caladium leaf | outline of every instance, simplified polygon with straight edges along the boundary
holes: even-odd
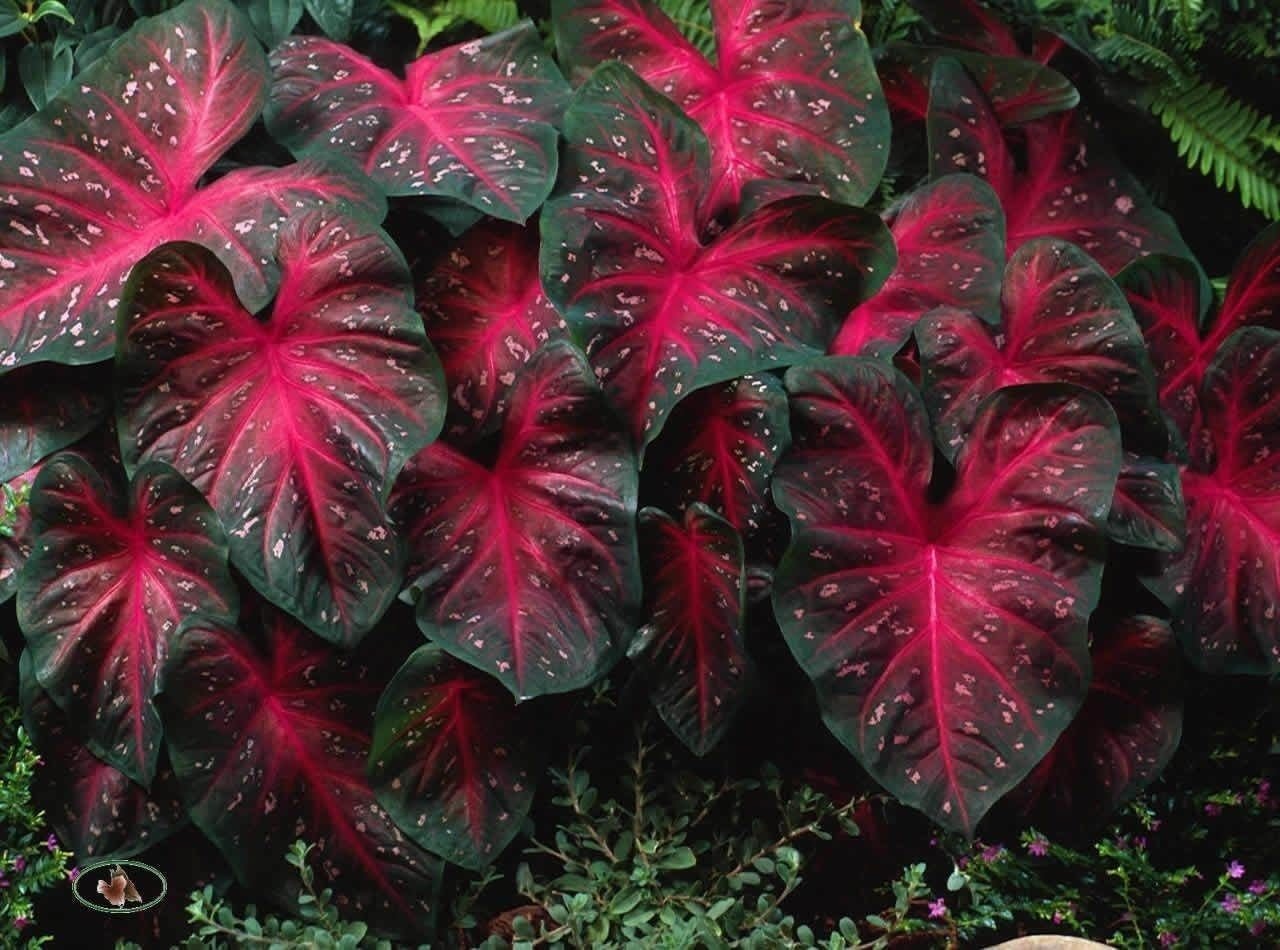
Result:
[[[1016,125],[1074,108],[1079,102],[1079,93],[1067,79],[1055,70],[1029,59],[1004,55],[991,56],[978,53],[969,53],[951,48],[892,43],[877,55],[876,63],[889,107],[895,118],[908,121],[923,121],[927,118],[933,65],[941,56],[951,57],[963,64],[987,97],[998,123],[1004,127]]]
[[[333,887],[335,906],[344,918],[366,920],[379,931],[420,934],[430,930],[442,863],[406,837],[378,803],[365,775],[373,708],[380,685],[357,655],[338,651],[276,611],[269,611],[264,624],[265,651],[259,653],[251,636],[226,626],[197,624],[187,630],[171,654],[159,699],[171,758],[193,822],[219,847],[242,883],[288,900],[298,885],[283,858],[297,837],[316,844],[321,869],[317,887]]]
[[[1200,426],[1199,386],[1213,353],[1202,351],[1199,327],[1212,302],[1201,294],[1201,283],[1197,269],[1189,260],[1154,254],[1129,264],[1116,278],[1143,333],[1157,379],[1160,404],[1183,445]]]
[[[653,477],[641,490],[652,490],[655,503],[680,513],[696,502],[704,503],[745,537],[754,536],[769,524],[768,513],[773,509],[768,487],[778,459],[790,444],[789,413],[785,392],[778,380],[769,374],[747,377],[697,391],[678,405],[661,437],[650,448],[645,468]]]
[[[677,737],[697,755],[705,755],[722,739],[746,695],[749,661],[743,640],[746,580],[742,539],[732,525],[697,502],[688,508],[681,523],[655,508],[646,508],[640,514],[641,547],[644,566],[647,620],[627,653],[649,686],[652,704]]]
[[[1193,442],[1202,422],[1198,391],[1208,367],[1230,334],[1247,325],[1280,329],[1280,226],[1272,226],[1260,234],[1244,251],[1233,270],[1221,307],[1214,313],[1210,312],[1211,299],[1204,289],[1199,269],[1184,259],[1156,255],[1129,265],[1117,278],[1144,333],[1157,372],[1162,407],[1169,414],[1184,442]]]
[[[206,241],[231,270],[245,299],[261,306],[275,227],[297,204],[350,204],[377,209],[357,187],[315,165],[236,171],[204,189],[196,186],[220,154],[251,127],[265,97],[266,61],[243,16],[224,0],[185,4],[166,14],[142,21],[36,116],[0,137],[0,368],[44,361],[81,364],[103,360],[111,355],[115,317],[129,270],[146,252],[171,239]]]
[[[489,865],[516,836],[532,804],[537,776],[534,741],[509,692],[497,680],[450,656],[435,645],[425,645],[414,652],[392,679],[378,702],[368,766],[369,777],[379,801],[399,828],[424,848],[458,865],[477,870]]]
[[[460,200],[491,216],[522,223],[540,206],[555,182],[557,167],[557,124],[570,90],[545,50],[537,29],[529,21],[512,29],[424,56],[410,63],[403,80],[340,43],[312,37],[290,38],[271,54],[273,81],[266,117],[269,130],[300,157],[338,149],[351,156],[387,195],[426,195]]]
[[[424,633],[450,653],[496,677],[519,699],[576,689],[597,679],[618,659],[630,636],[641,589],[635,531],[637,476],[635,456],[609,410],[584,358],[566,342],[546,345],[518,374],[496,459],[489,464],[440,442],[413,458],[396,484],[391,511],[410,544],[409,579],[417,595],[418,623]]]
[[[164,247],[139,264],[130,282],[131,312],[123,323],[117,361],[125,463],[130,466],[152,459],[170,463],[204,494],[226,528],[233,562],[265,597],[296,616],[322,636],[348,646],[364,635],[393,601],[401,585],[401,557],[386,520],[382,499],[407,458],[433,440],[443,423],[443,379],[413,307],[409,273],[400,253],[381,230],[364,220],[313,213],[291,221],[281,234],[277,254],[282,277],[269,316],[257,317],[238,298],[227,270],[207,251],[190,244]]]
[[[419,284],[418,305],[428,336],[441,356],[450,395],[446,432],[453,441],[466,440],[490,431],[504,416],[516,373],[538,348],[550,340],[567,337],[566,325],[543,292],[538,271],[538,230],[491,220],[472,229],[432,269]]]
[[[6,482],[30,470],[43,458],[70,445],[92,430],[105,419],[109,405],[109,398],[102,381],[84,369],[74,370],[54,364],[34,364],[0,376],[0,482]]]
[[[1115,274],[1133,260],[1155,252],[1191,257],[1172,219],[1153,205],[1134,178],[1096,141],[1089,126],[1077,111],[1059,113],[1004,131],[985,96],[964,68],[953,59],[939,58],[934,67],[927,124],[932,178],[963,171],[986,178],[1000,199],[1006,218],[1007,253],[1012,256],[1025,242],[1044,236],[1073,242],[1097,260],[1109,274]],[[1025,152],[1025,163],[1016,163],[1009,143],[1015,139]]]
[[[1200,395],[1205,420],[1200,438],[1193,444],[1191,462],[1182,475],[1188,513],[1187,544],[1181,552],[1168,558],[1163,573],[1147,583],[1167,603],[1178,603],[1173,626],[1193,662],[1208,672],[1269,674],[1280,670],[1280,495],[1280,452],[1275,451],[1280,424],[1280,331],[1248,326],[1232,334],[1208,369]]]
[[[994,323],[999,320],[1001,279],[1004,267],[1004,222],[999,201],[986,183],[972,175],[951,175],[911,192],[885,214],[897,251],[897,266],[878,293],[848,314],[832,348],[833,353],[889,359],[905,343],[920,316],[939,306],[962,308]]]
[[[610,399],[624,412],[639,447],[655,438],[677,401],[696,388],[822,354],[851,306],[873,293],[889,274],[894,260],[891,237],[876,215],[814,196],[792,197],[764,205],[712,239],[699,230],[699,210],[707,199],[707,145],[700,129],[625,67],[615,63],[602,66],[579,91],[564,118],[568,147],[563,185],[543,211],[541,273],[548,295],[582,340]]]
[[[1176,552],[1182,549],[1186,539],[1186,507],[1182,492],[1179,469],[1176,464],[1126,452],[1108,519],[1108,535],[1113,541],[1130,546],[1153,550]]]
[[[700,225],[737,208],[745,184],[762,179],[796,182],[816,186],[823,195],[859,206],[874,193],[888,160],[889,116],[866,41],[858,25],[860,10],[857,0],[810,0],[804,4],[751,0],[710,0],[715,36],[714,62],[701,55],[652,0],[552,0],[552,18],[558,54],[577,80],[609,60],[621,59],[698,123],[710,141],[710,181]]]
[[[32,789],[38,800],[47,804],[48,818],[58,836],[80,862],[107,856],[128,857],[145,851],[186,824],[187,820],[176,778],[169,764],[162,758],[148,790],[93,754],[83,742],[83,734],[37,683],[29,650],[24,651],[19,661],[19,686],[24,725],[44,763],[36,771]]]
[[[1093,673],[1088,696],[1079,714],[1027,779],[1010,796],[1011,801],[1040,826],[1050,825],[1086,828],[1095,826],[1153,781],[1170,761],[1180,741],[1183,714],[1179,653],[1167,621],[1137,614],[1110,622],[1095,630],[1091,657]]]
[[[1153,373],[1141,333],[1119,288],[1087,254],[1071,244],[1054,239],[1040,239],[1024,244],[1007,264],[1002,292],[1003,322],[993,333],[972,315],[949,308],[933,312],[921,319],[916,336],[924,372],[925,394],[944,451],[953,456],[966,438],[979,405],[992,392],[1006,385],[1036,382],[1066,382],[1090,388],[1106,396],[1116,410],[1126,437],[1136,447],[1164,448],[1165,427],[1159,413]]]
[[[774,474],[774,497],[792,522],[792,542],[775,579],[773,597],[776,617],[794,655],[816,685],[827,725],[879,782],[899,798],[946,826],[969,833],[993,803],[1026,775],[1066,727],[1083,700],[1088,681],[1087,620],[1098,600],[1105,545],[1102,529],[1122,459],[1115,414],[1099,395],[1070,385],[1022,385],[1001,390],[985,402],[957,462],[956,487],[942,503],[929,502],[934,455],[925,406],[906,378],[883,363],[832,356],[788,371],[786,382],[793,410],[793,449]]]
[[[992,9],[978,0],[909,0],[909,5],[925,20],[932,32],[952,45],[1007,57],[1022,57],[1023,53],[1012,31]]]
[[[228,568],[226,540],[216,518],[198,492],[164,464],[145,465],[136,472],[126,495],[100,475],[86,458],[67,452],[43,464],[29,497],[35,545],[19,579],[17,613],[39,683],[84,732],[91,751],[141,785],[151,784],[160,751],[161,723],[153,703],[163,663],[185,624],[195,617],[233,619],[239,598]]]
[[[943,41],[946,46],[997,56],[1017,58],[1030,58],[1031,62],[1048,63],[1065,43],[1056,35],[1040,29],[1035,32],[1030,53],[1025,53],[1012,28],[981,0],[909,0],[910,5],[922,16],[933,34]]]

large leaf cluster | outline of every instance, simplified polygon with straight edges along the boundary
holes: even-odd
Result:
[[[1157,776],[1178,745],[1182,658],[1204,671],[1265,674],[1280,668],[1280,230],[1248,247],[1220,303],[1174,225],[1107,150],[1068,81],[1048,65],[1063,42],[1037,35],[1030,55],[989,10],[964,2],[932,13],[938,33],[963,29],[970,49],[896,43],[872,55],[854,1],[710,3],[713,42],[693,42],[649,0],[552,3],[553,57],[532,23],[434,51],[393,72],[334,39],[291,35],[264,51],[261,29],[227,0],[190,0],[136,25],[0,144],[0,467],[7,515],[0,531],[0,596],[17,595],[24,718],[51,770],[42,793],[77,857],[136,854],[190,821],[221,850],[241,881],[287,897],[286,849],[299,836],[314,843],[342,911],[402,935],[429,930],[445,862],[481,869],[521,833],[543,767],[538,740],[580,689],[626,669],[682,742],[702,756],[724,741],[782,643],[813,682],[828,728],[881,784],[944,825],[969,833],[998,800],[1030,812],[1095,820]],[[888,207],[871,210],[886,171],[923,180]],[[291,155],[293,164],[248,165],[246,155]],[[427,642],[400,636],[411,612]]]

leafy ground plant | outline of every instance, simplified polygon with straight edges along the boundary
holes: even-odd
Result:
[[[740,761],[746,719],[772,704],[771,738],[823,749],[944,829],[972,838],[999,820],[1096,826],[1158,778],[1179,746],[1188,680],[1275,676],[1280,657],[1280,224],[1254,237],[1227,280],[1211,281],[1184,233],[1145,189],[1086,105],[1092,89],[1065,33],[1020,28],[971,0],[875,10],[866,33],[858,0],[537,3],[494,10],[399,3],[409,21],[359,2],[142,1],[19,8],[6,40],[50,57],[36,111],[0,136],[0,597],[13,600],[16,695],[43,768],[33,778],[42,806],[77,858],[136,856],[189,825],[241,887],[288,907],[314,890],[374,939],[420,942],[445,932],[460,880],[527,846],[563,852],[561,877],[594,879],[582,848],[631,868],[601,907],[585,890],[552,901],[519,940],[569,942],[788,927],[795,844],[827,806],[760,795],[754,805],[782,813],[782,839],[759,858],[621,823],[622,797],[579,761],[538,792],[590,690],[607,681],[644,700],[681,744],[709,764]],[[549,793],[574,823],[613,801],[615,814],[572,855],[533,818]],[[909,880],[897,900],[872,942],[924,922]],[[288,871],[298,838],[315,847],[310,881]],[[835,918],[816,929],[853,941]]]

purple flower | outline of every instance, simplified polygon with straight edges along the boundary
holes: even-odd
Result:
[[[985,847],[981,855],[981,860],[987,863],[992,863],[998,859],[1006,851],[1002,845],[997,844],[991,845]]]
[[[1234,894],[1227,894],[1225,898],[1219,903],[1222,910],[1228,914],[1234,914],[1240,909],[1241,905],[1239,898]]]
[[[13,926],[20,931],[29,925],[30,921],[26,916],[20,916],[13,919]]]
[[[1239,879],[1243,877],[1245,872],[1245,867],[1238,861],[1232,861],[1227,867],[1227,876],[1232,879]]]
[[[1064,918],[1060,911],[1055,911],[1052,917],[1052,922],[1055,924],[1060,924],[1063,922]]]
[[[1263,879],[1258,879],[1251,882],[1248,889],[1250,893],[1259,896],[1263,894],[1267,891],[1268,887],[1267,883]]]
[[[1147,838],[1144,836],[1136,836],[1133,840],[1134,848],[1140,851],[1146,849],[1147,845]]]
[[[1271,784],[1268,780],[1263,780],[1259,782],[1255,795],[1255,801],[1257,805],[1264,806],[1268,803]]]
[[[1220,805],[1211,802],[1205,804],[1204,809],[1205,814],[1212,817],[1216,817],[1222,813],[1222,809]]]
[[[1178,942],[1179,938],[1177,934],[1169,931],[1161,931],[1158,935],[1158,941],[1161,947],[1172,947]]]
[[[1032,855],[1038,857],[1045,857],[1049,852],[1049,841],[1042,836],[1038,836],[1026,844],[1027,851]]]
[[[3,873],[4,872],[0,872],[0,889],[4,889],[8,888],[10,883]]]
[[[1257,920],[1252,925],[1249,932],[1252,936],[1257,937],[1261,936],[1267,925],[1265,920]]]
[[[25,857],[21,855],[14,858],[13,867],[16,872],[20,873],[24,871],[27,863]]]
[[[944,899],[940,898],[928,903],[929,913],[929,917],[933,919],[945,917],[948,911],[946,904]]]
[[[45,844],[46,848],[51,852],[57,851],[58,845],[58,841],[55,835],[51,833],[46,839]]]
[[[75,882],[78,878],[80,874],[80,869],[77,867],[72,867],[67,873],[70,881]]]

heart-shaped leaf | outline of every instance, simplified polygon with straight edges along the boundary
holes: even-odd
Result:
[[[398,827],[424,848],[458,865],[479,870],[491,863],[516,836],[532,804],[537,778],[533,739],[509,692],[496,680],[448,655],[435,645],[425,645],[414,652],[391,681],[378,701],[368,770],[377,798]]]
[[[1040,827],[1094,828],[1156,778],[1170,761],[1180,742],[1183,712],[1180,657],[1168,622],[1153,617],[1136,615],[1108,622],[1095,631],[1091,657],[1093,673],[1088,696],[1079,714],[1032,773],[1010,796],[1013,803]]]
[[[1001,279],[1004,267],[1004,223],[999,201],[983,180],[967,175],[950,175],[911,192],[885,214],[897,251],[897,265],[879,292],[849,313],[832,347],[832,353],[889,359],[899,350],[922,315],[939,306],[965,309],[992,323],[999,320]]]
[[[170,12],[141,22],[56,97],[47,108],[0,139],[0,369],[46,360],[84,365],[111,357],[116,315],[129,269],[151,249],[170,240],[203,240],[231,270],[241,294],[256,308],[267,301],[262,292],[271,275],[271,250],[280,221],[300,205],[351,205],[381,213],[374,202],[348,181],[313,164],[233,172],[206,188],[197,187],[216,159],[251,127],[265,98],[266,61],[243,16],[224,0],[185,3]]]
[[[1126,452],[1108,519],[1108,537],[1119,543],[1144,549],[1175,552],[1181,550],[1186,540],[1186,507],[1182,492],[1180,472],[1176,464]]]
[[[1081,98],[1075,87],[1057,71],[1032,60],[1014,56],[970,53],[948,47],[892,43],[877,55],[877,68],[891,112],[896,120],[923,121],[927,118],[933,65],[941,57],[951,57],[964,65],[986,96],[1000,126],[1010,127],[1074,108]]]
[[[258,638],[222,625],[194,625],[179,639],[167,665],[160,702],[170,755],[193,821],[220,849],[243,884],[295,903],[298,877],[286,865],[285,856],[295,838],[315,844],[318,854],[317,889],[332,887],[335,907],[345,919],[367,920],[378,931],[422,936],[431,930],[442,863],[406,837],[377,802],[365,776],[373,708],[381,684],[360,657],[336,650],[276,611],[267,612],[261,653],[254,645]]]
[[[792,197],[762,206],[717,236],[705,239],[697,223],[707,198],[707,141],[697,126],[621,64],[602,65],[577,94],[564,119],[567,150],[562,186],[542,213],[542,280],[550,298],[582,340],[610,399],[624,413],[640,448],[657,436],[673,406],[693,389],[822,354],[851,306],[873,294],[893,268],[892,238],[876,215],[817,197]]]
[[[227,530],[232,560],[261,593],[328,639],[350,645],[366,633],[393,601],[401,586],[401,557],[384,515],[383,498],[407,458],[432,441],[443,423],[443,379],[413,307],[408,270],[398,250],[381,230],[364,220],[313,213],[291,221],[281,233],[277,254],[281,276],[270,314],[259,318],[239,300],[227,270],[208,252],[191,244],[163,247],[138,265],[130,282],[131,308],[122,330],[117,360],[125,464],[157,459],[171,464],[205,495]]]
[[[1147,583],[1167,603],[1177,603],[1173,626],[1191,659],[1203,670],[1216,673],[1274,674],[1280,667],[1280,456],[1276,445],[1280,427],[1280,331],[1248,326],[1230,337],[1206,372],[1199,399],[1205,416],[1202,437],[1193,443],[1191,461],[1182,474],[1188,514],[1187,543],[1180,553],[1167,557],[1162,573]]]
[[[0,376],[0,482],[9,481],[32,469],[40,460],[70,445],[99,425],[106,417],[109,405],[108,388],[102,379],[83,369],[71,369],[55,364],[34,364]]]
[[[1153,374],[1141,333],[1119,288],[1087,254],[1071,244],[1054,239],[1040,239],[1025,243],[1007,264],[1002,293],[1003,321],[995,332],[970,314],[948,308],[928,314],[920,322],[916,336],[924,372],[925,394],[943,449],[952,456],[967,437],[979,405],[991,393],[1004,386],[1031,382],[1065,382],[1086,387],[1108,397],[1132,446],[1164,449],[1165,428],[1159,412]]]
[[[789,370],[786,382],[792,405],[793,448],[774,474],[774,499],[792,521],[792,542],[774,581],[775,614],[793,654],[815,683],[828,727],[892,794],[946,826],[971,834],[986,810],[1032,769],[1071,720],[1084,698],[1088,680],[1087,620],[1098,600],[1105,545],[1102,529],[1122,459],[1115,415],[1101,396],[1062,384],[1015,386],[997,392],[982,406],[957,461],[956,486],[943,503],[930,502],[933,450],[924,403],[904,376],[881,363],[833,356]]]
[[[227,565],[227,542],[216,518],[197,491],[165,465],[151,464],[136,470],[126,499],[85,458],[67,452],[43,464],[30,496],[35,545],[19,579],[17,609],[37,680],[85,735],[91,751],[144,787],[151,784],[160,752],[161,721],[153,703],[165,659],[193,617],[227,621],[235,617],[238,596]]]
[[[557,124],[570,89],[544,49],[537,28],[527,22],[512,29],[424,56],[410,63],[402,80],[340,43],[312,37],[290,38],[271,54],[273,81],[266,117],[269,130],[299,156],[322,154],[337,149],[352,157],[387,195],[425,195],[458,199],[491,216],[522,223],[541,205],[555,182],[557,166]]]
[[[1273,225],[1261,233],[1242,253],[1232,272],[1221,307],[1214,314],[1209,311],[1211,301],[1201,285],[1199,270],[1187,260],[1158,255],[1129,265],[1117,278],[1146,337],[1159,380],[1161,405],[1173,420],[1184,442],[1195,441],[1202,420],[1198,392],[1208,367],[1232,333],[1246,325],[1280,329],[1280,225]]]
[[[939,58],[934,67],[927,124],[932,178],[958,172],[976,174],[988,180],[1000,200],[1006,218],[1007,254],[1012,255],[1029,239],[1052,237],[1072,242],[1089,254],[1111,275],[1135,259],[1156,252],[1191,257],[1172,219],[1154,206],[1133,177],[1101,146],[1078,111],[1061,112],[1005,131],[984,94],[964,68],[952,58]],[[1017,163],[1010,145],[1016,141],[1026,158]]]
[[[565,324],[542,290],[538,270],[538,231],[503,222],[489,221],[472,228],[426,276],[419,285],[418,304],[429,337],[441,356],[450,396],[446,433],[454,441],[468,441],[491,431],[503,419],[516,373],[538,348],[550,340],[566,337]]]
[[[677,737],[697,755],[706,755],[726,733],[745,696],[749,666],[743,634],[746,586],[742,540],[734,527],[706,507],[696,503],[687,509],[682,523],[651,507],[640,513],[641,546],[645,578],[647,619],[628,652],[649,688],[652,703]]]
[[[889,117],[864,35],[858,27],[859,5],[855,0],[808,0],[804,4],[754,0],[710,0],[715,36],[714,63],[701,54],[652,0],[553,0],[552,17],[558,54],[576,79],[582,79],[598,65],[619,58],[698,123],[710,141],[710,163],[700,225],[736,208],[747,183],[762,179],[803,183],[847,204],[861,205],[874,193],[888,159]]]
[[[24,724],[43,762],[34,775],[32,790],[38,801],[47,804],[48,818],[58,836],[80,862],[102,857],[128,857],[146,851],[188,822],[174,771],[162,757],[148,789],[93,754],[84,743],[84,736],[38,684],[28,650],[19,659],[19,685]]]
[[[490,464],[440,442],[423,451],[408,464],[393,493],[392,514],[410,545],[409,579],[417,594],[418,623],[425,634],[452,654],[498,678],[518,699],[572,690],[593,682],[615,663],[630,638],[641,592],[635,530],[637,475],[635,458],[583,357],[567,343],[549,343],[519,373],[495,458]]]
[[[652,494],[656,505],[681,513],[697,502],[707,505],[745,537],[757,534],[766,526],[773,505],[768,490],[775,464],[790,442],[787,396],[779,381],[770,374],[746,377],[696,391],[677,406],[661,437],[650,447],[644,471],[653,475],[641,488]]]

